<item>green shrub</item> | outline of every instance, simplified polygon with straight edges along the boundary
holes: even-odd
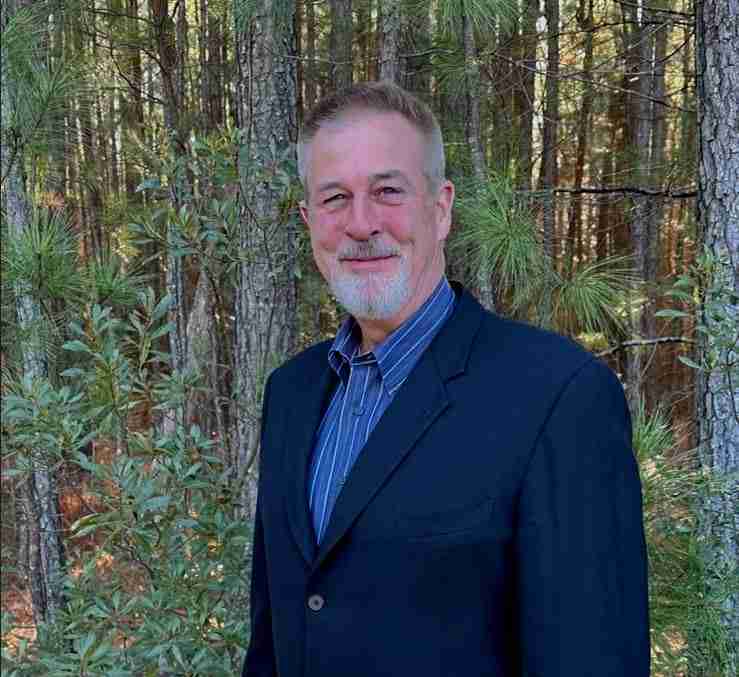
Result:
[[[67,544],[81,543],[76,559],[68,556],[64,609],[52,625],[39,628],[36,642],[11,646],[13,618],[3,615],[2,675],[107,675],[233,675],[240,665],[248,636],[247,597],[249,526],[236,517],[230,475],[216,444],[195,425],[185,429],[178,415],[176,425],[135,429],[132,413],[145,406],[168,413],[180,411],[186,394],[199,383],[195,374],[176,376],[166,374],[167,356],[153,350],[157,337],[166,332],[167,300],[156,304],[150,291],[126,320],[114,319],[109,309],[93,306],[85,327],[73,327],[77,337],[64,347],[78,356],[78,365],[64,372],[65,385],[56,388],[46,379],[13,383],[3,401],[3,419],[6,431],[3,456],[13,457],[14,474],[20,477],[32,467],[28,449],[44,448],[45,459],[33,458],[33,463],[46,462],[56,471],[65,465],[78,467],[86,477],[86,501],[93,511],[74,522]],[[112,460],[100,463],[82,451],[91,436],[111,449]]]

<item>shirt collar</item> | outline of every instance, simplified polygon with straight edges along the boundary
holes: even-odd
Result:
[[[330,349],[328,356],[329,364],[345,383],[348,378],[350,364],[368,363],[377,362],[383,384],[391,396],[404,381],[416,363],[418,357],[433,339],[444,320],[449,314],[455,300],[455,294],[444,275],[433,292],[421,307],[371,352],[361,356],[358,355],[361,344],[361,330],[355,319],[351,316],[342,323]]]

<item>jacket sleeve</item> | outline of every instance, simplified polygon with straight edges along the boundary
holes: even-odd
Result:
[[[260,454],[260,479],[253,533],[250,599],[250,639],[241,677],[277,677],[276,661],[272,637],[272,625],[269,589],[262,518],[262,494],[264,463],[264,456]],[[265,449],[264,438],[267,427],[267,415],[269,400],[271,379],[268,379],[263,400],[262,421],[262,439],[261,450]]]
[[[631,446],[631,424],[623,390],[615,375],[604,365],[594,359],[581,367],[561,392],[538,436],[519,496],[518,526],[515,546],[521,674],[530,677],[648,677],[650,660],[646,545],[643,530],[641,489],[637,464]]]

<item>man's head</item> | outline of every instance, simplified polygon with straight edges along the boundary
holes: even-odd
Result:
[[[388,81],[359,83],[330,95],[319,101],[306,118],[301,128],[297,148],[299,177],[307,195],[309,190],[308,182],[310,145],[319,130],[324,126],[329,125],[359,112],[398,113],[408,121],[425,139],[426,147],[426,156],[424,172],[432,188],[438,188],[445,177],[445,159],[442,135],[438,122],[431,109],[422,101],[412,94]]]
[[[398,325],[421,305],[441,278],[444,268],[443,244],[449,230],[454,188],[444,177],[443,147],[438,124],[426,105],[391,83],[366,83],[353,86],[320,102],[305,122],[299,145],[299,168],[307,197],[300,210],[310,230],[314,259],[340,303],[358,319],[387,321],[388,326]]]

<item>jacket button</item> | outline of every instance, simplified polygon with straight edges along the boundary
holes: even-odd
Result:
[[[325,602],[324,598],[320,595],[311,595],[308,600],[308,606],[311,610],[316,612],[321,610],[324,606]]]

